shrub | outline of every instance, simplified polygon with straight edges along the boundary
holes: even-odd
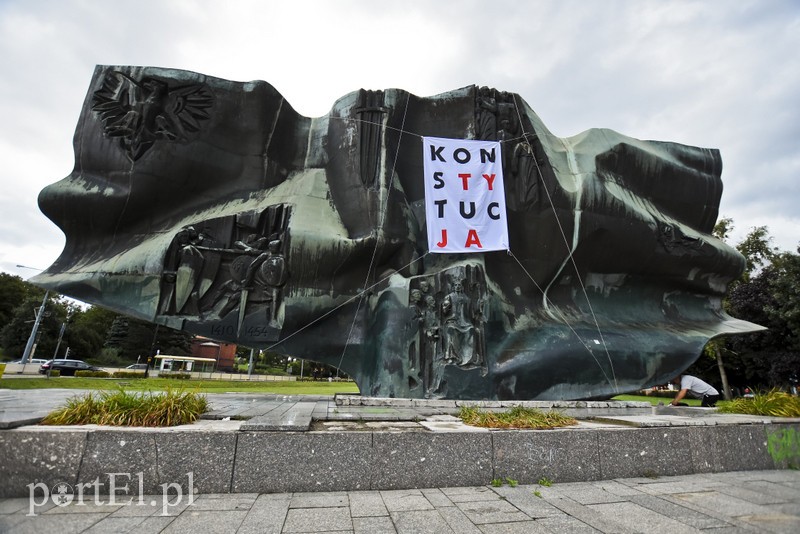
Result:
[[[175,372],[160,372],[159,375],[160,378],[181,379],[186,380],[191,379],[191,374],[187,373]]]
[[[81,377],[104,378],[108,378],[112,375],[109,372],[105,371],[80,370],[79,370],[74,372],[76,377]]]
[[[208,408],[206,397],[195,392],[176,391],[169,389],[165,392],[156,393],[148,392],[129,392],[120,389],[116,391],[105,391],[98,394],[92,393],[69,399],[65,406],[47,415],[40,423],[46,425],[72,425],[95,424],[117,426],[142,426],[153,427],[174,426],[194,422]]]
[[[60,377],[61,373],[61,371],[59,370],[50,370],[50,372],[49,376],[52,377]]]
[[[113,378],[122,378],[126,379],[137,378],[145,378],[145,373],[142,371],[118,371],[113,373]]]
[[[464,406],[460,408],[459,416],[465,424],[475,426],[493,428],[512,428],[545,429],[568,426],[577,424],[576,419],[555,411],[546,412],[536,409],[516,406],[505,412],[492,412],[482,411],[475,407]]]
[[[755,415],[783,417],[800,417],[800,397],[795,397],[778,389],[773,389],[767,392],[761,392],[755,393],[753,398],[738,398],[728,402],[720,402],[718,411],[726,413],[737,413]]]

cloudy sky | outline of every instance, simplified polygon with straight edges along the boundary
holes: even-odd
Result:
[[[521,94],[557,136],[571,136],[591,127],[606,127],[637,138],[662,140],[721,149],[724,164],[721,214],[735,219],[734,243],[755,226],[768,225],[777,247],[794,251],[800,240],[800,3],[796,0],[709,0],[705,1],[591,0],[485,1],[456,0],[383,2],[378,0],[306,1],[238,1],[140,0],[136,2],[0,0],[0,264],[0,270],[28,277],[36,272],[17,268],[17,263],[44,269],[57,258],[63,245],[63,234],[39,212],[36,200],[41,188],[68,175],[74,164],[72,136],[95,64],[144,65],[179,68],[239,81],[263,79],[275,86],[299,112],[311,117],[326,114],[337,98],[356,89],[402,88],[424,97],[471,84],[486,85]]]

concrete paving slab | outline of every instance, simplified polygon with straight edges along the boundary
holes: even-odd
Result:
[[[636,529],[632,529],[612,519],[608,518],[599,512],[588,507],[580,504],[570,499],[560,498],[547,498],[548,502],[566,514],[586,524],[595,529],[605,533],[630,534],[640,532]]]
[[[496,523],[481,525],[480,529],[483,534],[536,534],[540,533],[545,534],[550,534],[551,532],[547,527],[533,520],[508,523]]]
[[[469,519],[473,524],[480,525],[491,523],[505,523],[530,520],[531,518],[510,503],[500,498],[500,496],[495,494],[493,500],[472,501],[456,503],[456,505]]]
[[[25,425],[36,424],[42,420],[50,411],[37,410],[35,411],[5,411],[5,410],[0,413],[0,429],[6,429],[17,428]]]
[[[348,493],[344,492],[322,492],[318,493],[298,494],[292,496],[289,507],[290,509],[297,508],[333,508],[350,506]]]
[[[456,487],[442,488],[442,493],[453,503],[484,501],[488,500],[492,501],[498,499],[498,494],[487,486],[478,486],[476,487]]]
[[[359,492],[348,492],[351,515],[354,518],[384,516],[388,517],[389,512],[380,493],[368,491],[363,491]]]
[[[641,494],[629,496],[628,500],[641,507],[657,513],[662,516],[674,518],[684,524],[696,529],[722,528],[731,526],[731,524],[714,517],[710,516],[651,495],[646,495]]]
[[[446,507],[437,508],[438,512],[452,530],[459,534],[481,534],[480,528],[471,522],[467,516],[458,508],[454,506],[448,506]]]
[[[257,498],[258,494],[225,494],[227,495],[213,494],[209,495],[201,494],[195,497],[192,506],[192,511],[231,511],[250,510]]]
[[[677,520],[631,502],[616,502],[614,503],[597,504],[587,505],[592,509],[632,530],[640,530],[644,524],[650,530],[657,532],[664,531],[677,534],[697,534],[697,529]]]
[[[496,493],[528,516],[534,519],[549,517],[564,516],[565,514],[541,497],[537,496],[534,492],[538,490],[540,494],[539,486],[524,485],[515,487],[505,486],[491,489]]]
[[[466,425],[459,420],[425,420],[418,423],[422,426],[432,432],[483,432],[485,433],[490,432],[490,429],[470,426]]]
[[[356,534],[396,534],[397,532],[389,516],[365,517],[352,517],[353,531]]]
[[[247,515],[247,511],[188,511],[180,515],[172,521],[169,524],[163,531],[166,534],[190,532],[194,534],[224,534],[228,533],[235,534],[241,524]]]
[[[596,529],[577,519],[566,515],[549,517],[536,520],[537,524],[546,528],[553,534],[594,534],[600,532]]]
[[[432,510],[436,507],[426,499],[420,490],[390,490],[388,491],[381,491],[380,494],[386,507],[389,512],[402,512],[416,510]]]
[[[44,532],[56,532],[60,534],[78,534],[84,532],[107,516],[103,513],[84,513],[72,515],[67,521],[63,515],[42,515],[34,517],[16,516],[0,518],[0,532],[7,532],[17,534],[40,534]]]
[[[437,508],[448,507],[454,506],[454,504],[440,489],[436,488],[430,488],[426,489],[421,489],[423,495],[433,506]]]
[[[289,509],[289,505],[292,495],[287,493],[280,493],[276,494],[260,494],[251,507],[238,529],[237,534],[279,534],[282,532],[286,517]]]
[[[303,533],[339,531],[353,531],[353,526],[348,507],[338,507],[336,508],[305,508],[289,509],[282,532],[287,533]]]
[[[569,498],[581,504],[588,505],[606,503],[622,502],[628,500],[626,496],[622,496],[591,484],[575,483],[557,483],[552,487],[552,491],[555,497]]]
[[[737,517],[745,515],[769,515],[769,510],[760,505],[716,491],[708,491],[706,492],[689,492],[672,495],[677,501],[694,504],[695,506],[733,517]]]
[[[311,424],[313,411],[316,406],[315,402],[299,402],[290,404],[284,409],[278,409],[252,418],[242,425],[241,430],[246,431],[304,431],[308,430]]]
[[[171,532],[264,532],[268,533],[331,532],[454,532],[461,534],[496,532],[677,532],[701,530],[705,532],[796,532],[800,518],[800,494],[788,493],[793,502],[772,504],[756,504],[716,491],[621,495],[621,501],[583,505],[572,498],[557,495],[594,495],[596,491],[628,493],[625,489],[642,489],[692,487],[744,487],[744,482],[772,476],[785,485],[800,481],[800,471],[754,471],[665,477],[656,481],[628,479],[605,482],[557,484],[549,488],[541,487],[542,498],[533,496],[534,486],[492,488],[488,486],[445,488],[428,490],[333,492],[318,494],[200,494],[191,506],[176,507],[176,517],[161,516],[158,505],[108,505],[103,502],[86,506],[51,507],[49,512],[33,517],[25,517],[24,499],[0,500],[0,531],[42,532],[45,527],[58,532],[96,532],[100,531]],[[538,517],[525,498],[552,508],[548,517]],[[375,515],[358,516],[355,511],[360,498],[362,505],[367,502]],[[323,507],[330,503],[344,506]]]
[[[96,523],[84,532],[86,534],[107,534],[111,532],[118,533],[137,532],[139,525],[145,521],[146,517],[136,516],[115,517],[109,516]]]
[[[785,486],[779,483],[762,480],[746,480],[741,482],[741,487],[761,495],[767,495],[778,500],[774,502],[788,502],[792,500],[800,502],[800,492],[790,490]]]
[[[390,516],[398,534],[457,534],[437,510],[417,510],[413,511],[392,512]]]

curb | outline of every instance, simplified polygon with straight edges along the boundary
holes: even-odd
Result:
[[[280,432],[221,430],[74,428],[62,427],[26,427],[0,432],[0,497],[27,497],[30,484],[41,483],[51,487],[58,483],[100,485],[100,493],[109,492],[111,474],[116,474],[116,488],[130,482],[128,490],[159,494],[165,485],[192,481],[196,493],[256,493],[377,490],[485,485],[495,478],[508,477],[530,485],[544,476],[557,482],[572,482],[785,468],[798,460],[799,423],[773,423],[645,428],[588,428],[545,430],[503,430],[484,432],[311,431],[307,432]]]

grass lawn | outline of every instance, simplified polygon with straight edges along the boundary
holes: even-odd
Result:
[[[670,403],[672,399],[660,397],[654,397],[634,395],[619,395],[612,398],[612,400],[625,401],[633,401],[648,402],[656,406],[660,402],[666,405]],[[701,399],[685,398],[680,401],[690,406],[701,406]]]
[[[35,377],[33,378],[0,378],[0,389],[40,389],[53,388],[99,390],[106,390],[120,388],[136,391],[176,389],[183,389],[209,393],[236,392],[270,393],[290,395],[306,394],[311,395],[332,395],[336,393],[359,393],[357,386],[354,382],[341,382],[251,381],[189,380],[159,378],[137,379],[112,379],[77,377],[59,377],[55,378]]]

